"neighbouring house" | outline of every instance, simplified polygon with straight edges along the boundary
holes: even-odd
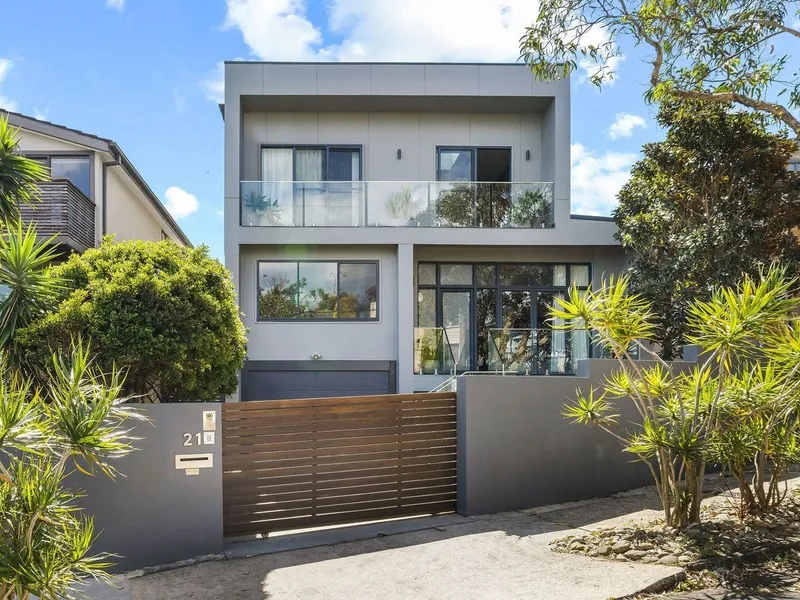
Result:
[[[23,223],[35,222],[40,237],[47,238],[57,234],[58,245],[65,253],[82,251],[98,245],[104,235],[113,234],[118,241],[135,239],[156,241],[168,239],[190,247],[190,241],[117,144],[112,140],[17,113],[0,110],[0,117],[7,117],[10,124],[19,129],[19,146],[22,154],[39,161],[49,169],[50,179],[39,183],[40,202],[32,206],[20,206]]]
[[[476,371],[547,375],[573,375],[577,361],[594,353],[588,335],[554,330],[549,310],[572,283],[584,289],[604,275],[623,271],[627,263],[610,218],[570,215],[570,81],[536,83],[523,65],[429,64],[328,64],[229,62],[225,66],[225,244],[226,264],[232,273],[249,338],[248,357],[236,399],[247,400],[427,391],[454,374]]]

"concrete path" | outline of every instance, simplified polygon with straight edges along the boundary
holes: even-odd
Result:
[[[704,590],[682,595],[671,595],[665,598],[665,600],[766,600],[800,600],[800,592],[759,592],[731,590],[719,588],[720,589]]]
[[[681,572],[678,568],[602,560],[550,552],[549,541],[569,533],[570,527],[597,527],[619,518],[630,518],[633,511],[652,508],[650,498],[641,496],[607,499],[539,513],[519,512],[472,518],[456,518],[447,524],[431,519],[434,527],[410,532],[406,523],[404,532],[350,542],[285,551],[253,557],[207,562],[179,569],[126,579],[122,596],[105,596],[94,589],[90,596],[96,600],[247,599],[371,600],[472,599],[561,599],[599,600],[628,595]],[[592,524],[585,522],[591,514],[608,517]],[[391,532],[391,525],[385,523],[384,529]]]

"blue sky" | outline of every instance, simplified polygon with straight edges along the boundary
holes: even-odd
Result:
[[[408,0],[401,3],[385,0],[109,0],[0,0],[6,26],[0,44],[0,106],[116,140],[172,212],[194,244],[206,243],[216,257],[222,258],[223,125],[217,105],[221,91],[220,62],[233,59],[322,60],[516,61],[517,42],[525,24],[531,22],[536,3],[531,0]],[[642,100],[647,71],[637,52],[624,46],[616,81],[599,92],[578,74],[572,81],[573,212],[607,214],[643,143],[663,137],[652,120],[655,111]]]

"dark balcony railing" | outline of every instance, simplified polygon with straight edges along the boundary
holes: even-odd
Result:
[[[20,205],[20,213],[23,223],[35,223],[38,235],[43,238],[48,238],[57,234],[59,243],[81,252],[95,245],[95,204],[70,181],[62,179],[37,183],[40,192],[39,201],[31,205]]]
[[[374,181],[284,182],[254,181],[241,183],[241,226],[336,227],[438,227],[461,228],[551,228],[555,226],[553,184],[549,182],[484,182]]]

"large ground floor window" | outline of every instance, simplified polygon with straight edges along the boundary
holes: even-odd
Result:
[[[417,327],[415,331],[415,372],[444,374],[471,371],[514,371],[525,374],[573,374],[578,360],[589,357],[590,343],[588,332],[571,332],[558,330],[552,318],[551,310],[572,285],[586,290],[591,279],[590,264],[509,263],[439,263],[419,262],[417,273]]]
[[[291,320],[378,320],[378,261],[257,261],[258,290],[257,307],[258,321]]]

